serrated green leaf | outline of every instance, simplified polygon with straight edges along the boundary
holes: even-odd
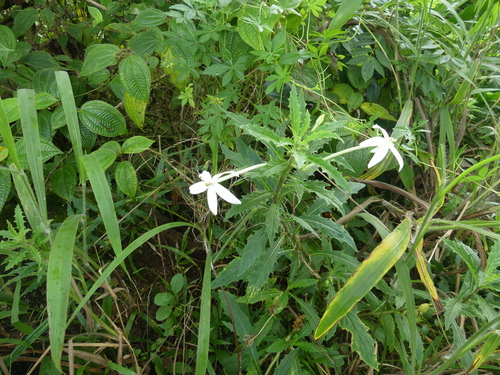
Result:
[[[239,262],[240,266],[238,276],[244,276],[248,271],[252,269],[256,261],[261,255],[266,248],[267,240],[267,236],[265,228],[261,228],[248,238],[247,242],[245,246],[241,252],[241,261]]]
[[[123,143],[122,148],[122,152],[125,154],[133,154],[140,153],[148,149],[154,142],[154,141],[142,136],[135,136],[128,139]]]
[[[351,310],[340,322],[340,327],[347,330],[351,333],[352,349],[360,355],[361,360],[377,371],[378,369],[378,365],[376,353],[376,343],[372,336],[368,333],[368,329],[365,324],[361,321],[356,312]]]
[[[117,166],[115,172],[115,178],[118,188],[125,194],[131,198],[135,196],[137,191],[138,185],[138,180],[137,175],[135,169],[132,164],[128,161],[121,161]]]
[[[246,212],[259,207],[265,201],[272,197],[272,193],[259,191],[255,191],[246,195],[241,198],[241,205],[232,205],[230,209],[226,215],[226,219],[229,219],[237,214]]]
[[[322,217],[321,216],[305,215],[298,217],[291,215],[292,219],[307,230],[319,238],[321,238],[319,233],[329,236],[329,237],[347,245],[353,249],[357,249],[352,238],[342,225],[337,224],[333,220]]]
[[[248,124],[241,128],[246,133],[252,135],[255,139],[264,143],[269,143],[273,144],[278,147],[293,144],[286,138],[278,136],[273,130],[254,124]]]
[[[119,65],[119,76],[125,90],[127,92],[136,99],[143,102],[147,102],[149,99],[149,94],[151,86],[151,74],[148,66],[144,59],[138,56],[132,55],[121,61]]]
[[[144,125],[146,108],[147,106],[147,101],[143,101],[138,99],[134,97],[126,91],[124,93],[124,106],[128,116],[138,127],[142,129]]]
[[[342,212],[343,212],[342,202],[338,199],[333,190],[328,190],[329,185],[321,181],[309,181],[303,184],[306,191],[313,193],[319,198],[330,204],[335,207]]]
[[[99,135],[110,137],[118,136],[127,132],[125,120],[120,112],[115,108],[109,104],[99,100],[87,101],[80,109],[79,113],[79,119],[83,125],[93,132]]]
[[[74,168],[70,165],[66,165],[58,169],[51,174],[50,181],[50,185],[54,193],[64,199],[68,201],[72,201],[78,181],[76,172]]]
[[[471,248],[460,241],[453,241],[448,239],[444,239],[444,243],[445,243],[447,247],[460,256],[460,258],[464,261],[472,275],[477,286],[479,281],[478,279],[478,275],[481,270],[481,261],[476,251]]]
[[[100,70],[112,65],[116,65],[117,59],[116,55],[120,52],[120,48],[113,44],[94,44],[87,48],[86,51],[85,60],[80,73],[83,76],[88,76]]]
[[[278,254],[281,250],[281,241],[279,240],[271,244],[262,252],[260,257],[257,259],[252,268],[252,272],[247,275],[248,289],[254,292],[261,289],[264,284],[268,281],[270,274],[273,270],[278,258]]]

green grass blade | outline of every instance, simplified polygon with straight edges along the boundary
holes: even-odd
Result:
[[[59,229],[56,236],[50,253],[47,274],[47,307],[49,319],[50,339],[52,358],[57,368],[61,371],[61,360],[66,324],[71,277],[73,252],[78,225],[83,215],[74,215],[68,217],[62,224]]]
[[[9,153],[9,159],[16,165],[19,170],[21,167],[16,148],[10,125],[8,121],[3,102],[0,97],[0,133]]]
[[[91,184],[102,218],[108,238],[115,253],[117,256],[122,250],[121,237],[117,218],[111,192],[110,187],[106,179],[104,171],[95,155],[90,154],[82,156],[82,161]]]
[[[155,228],[145,233],[128,245],[103,271],[100,277],[97,279],[76,308],[71,316],[68,320],[68,324],[72,321],[83,307],[102,284],[121,263],[138,248],[150,239],[163,231],[179,227],[186,226],[197,228],[195,225],[189,223],[177,222],[168,223]]]
[[[352,18],[354,14],[358,9],[364,0],[344,0],[332,19],[328,27],[328,28],[332,30],[336,29],[340,29],[348,20]]]
[[[40,141],[40,136],[36,108],[35,94],[34,90],[20,89],[18,92],[20,117],[23,134],[26,144],[27,157],[39,209],[40,214],[44,221],[47,221],[47,209],[43,168],[43,162]]]
[[[50,227],[48,226],[48,222],[44,221],[41,215],[32,189],[27,176],[23,170],[18,170],[13,162],[10,167],[15,188],[27,219],[32,228],[42,228],[46,233],[50,233]]]
[[[200,319],[198,333],[198,343],[196,359],[196,366],[195,375],[205,375],[207,369],[209,349],[210,327],[211,292],[211,252],[208,250],[205,264],[201,298],[200,315]]]
[[[79,171],[81,184],[83,185],[85,179],[85,175],[81,163],[81,158],[83,154],[81,136],[74,95],[68,73],[63,71],[55,72],[56,80],[59,90],[64,112],[65,115],[74,153],[76,158]]]
[[[314,336],[317,340],[329,330],[343,317],[352,309],[354,305],[368,293],[380,280],[402,255],[408,246],[411,232],[410,219],[406,219],[373,250],[369,258],[362,262],[354,274],[350,277],[346,283],[337,293],[325,312],[318,325],[315,331]]]

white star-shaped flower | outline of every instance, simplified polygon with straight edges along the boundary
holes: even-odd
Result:
[[[241,204],[241,201],[232,194],[228,189],[218,183],[220,182],[218,181],[227,179],[227,177],[221,179],[221,176],[225,174],[238,175],[233,172],[226,172],[212,176],[208,171],[204,171],[198,176],[202,181],[196,183],[190,186],[189,190],[191,194],[199,194],[207,191],[207,199],[209,208],[211,212],[215,215],[217,215],[217,196],[230,203],[235,204]]]
[[[381,127],[377,125],[374,125],[373,128],[377,128],[381,130],[383,134],[383,138],[379,136],[370,138],[360,143],[360,146],[367,147],[376,147],[370,151],[374,154],[367,167],[370,168],[382,161],[390,151],[395,157],[399,164],[399,172],[403,168],[404,164],[402,157],[394,145],[395,139],[389,136],[386,130]]]

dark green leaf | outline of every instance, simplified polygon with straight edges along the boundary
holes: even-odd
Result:
[[[81,108],[79,112],[79,119],[83,125],[93,132],[99,135],[110,137],[118,136],[127,132],[125,120],[119,111],[108,103],[98,100],[93,100],[85,103]]]

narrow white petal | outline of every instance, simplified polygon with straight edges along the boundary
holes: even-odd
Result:
[[[390,150],[395,157],[398,162],[400,167],[399,166],[398,173],[403,168],[404,164],[402,157],[399,152],[392,143],[391,145],[390,143],[389,148]]]
[[[361,142],[360,145],[361,146],[368,147],[372,147],[379,146],[385,143],[387,141],[382,137],[372,137]]]
[[[389,150],[389,148],[387,145],[383,145],[378,147],[378,148],[374,154],[368,165],[368,169],[379,163],[385,158]]]
[[[383,134],[383,137],[386,139],[390,138],[386,130],[381,127],[378,125],[374,125],[373,128],[375,129],[377,128],[381,130]]]
[[[217,215],[217,194],[215,188],[215,186],[219,186],[217,185],[213,185],[208,188],[207,193],[207,199],[209,208],[211,212],[215,215]]]
[[[208,187],[204,181],[201,181],[194,184],[189,187],[189,190],[191,194],[199,194],[207,190]]]
[[[223,186],[219,184],[214,184],[213,188],[220,197],[226,201],[233,204],[241,204],[241,201],[232,194],[228,189]]]

